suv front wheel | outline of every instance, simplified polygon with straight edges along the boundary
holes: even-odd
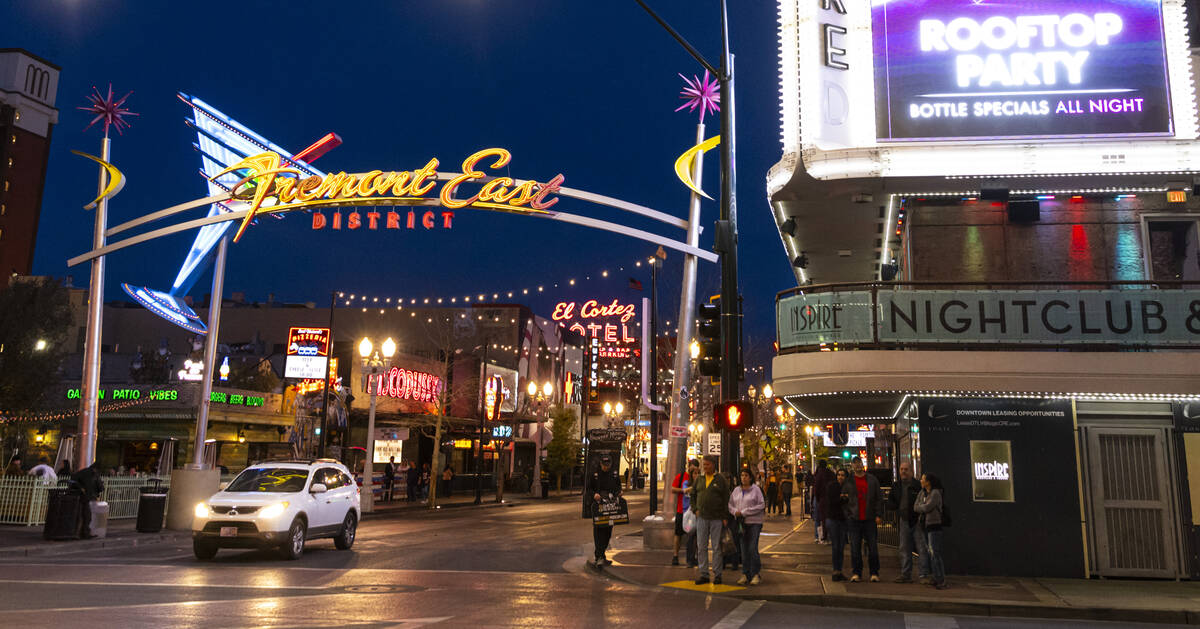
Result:
[[[306,527],[304,522],[300,519],[296,519],[289,529],[287,538],[283,542],[281,549],[283,555],[286,559],[293,560],[299,559],[303,554],[306,537]]]
[[[335,547],[340,550],[347,550],[351,548],[355,540],[357,524],[356,518],[352,510],[345,517],[341,531],[335,539]]]
[[[206,542],[199,540],[193,540],[193,549],[195,557],[199,560],[206,561],[213,559],[219,550],[216,545],[210,542]]]

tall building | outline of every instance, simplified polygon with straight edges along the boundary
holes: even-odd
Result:
[[[53,127],[58,121],[58,111],[55,106],[60,68],[23,49],[1,48],[0,53],[0,272],[6,275],[16,274],[27,275],[31,272]]]

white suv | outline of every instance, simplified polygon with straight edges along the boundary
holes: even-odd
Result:
[[[246,468],[224,489],[195,507],[192,529],[194,554],[200,560],[211,560],[220,548],[279,548],[285,557],[293,560],[302,556],[306,539],[332,537],[338,549],[347,550],[353,545],[360,516],[360,492],[350,470],[334,459],[318,459],[311,461],[273,461],[258,463]]]

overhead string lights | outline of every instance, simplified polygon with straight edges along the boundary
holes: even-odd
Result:
[[[41,413],[26,415],[16,414],[0,411],[0,424],[19,422],[52,422],[77,417],[82,409],[76,408],[71,410]],[[99,414],[115,411],[143,404],[152,400],[148,396],[144,398],[99,406]]]
[[[619,274],[637,272],[634,270],[648,265],[640,258],[631,263],[612,267],[603,268],[583,275],[575,274],[559,281],[524,287],[499,290],[493,288],[486,291],[453,295],[429,296],[370,295],[348,291],[338,291],[336,304],[340,307],[358,307],[364,310],[377,309],[402,310],[404,306],[436,306],[507,303],[513,299],[520,299],[532,295],[544,294],[551,289],[578,287],[586,282],[601,283],[614,279],[626,282],[625,286],[634,290],[642,290],[641,282],[636,278],[626,276],[622,278]]]

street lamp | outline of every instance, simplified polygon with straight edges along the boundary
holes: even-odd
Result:
[[[537,449],[535,453],[535,467],[534,472],[537,482],[535,486],[539,488],[537,497],[546,497],[542,494],[541,475],[541,462],[543,446],[542,435],[548,407],[547,403],[553,395],[554,387],[552,382],[546,381],[539,391],[536,381],[530,380],[527,386],[527,392],[531,401],[535,403],[535,413],[538,417],[537,434]]]
[[[360,510],[365,513],[373,513],[373,468],[375,415],[379,380],[378,375],[381,369],[395,354],[397,344],[389,337],[385,340],[379,350],[375,349],[371,340],[365,336],[357,346],[365,369],[370,368],[369,376],[365,374],[370,400],[366,446],[366,454],[363,466],[363,480],[360,498]]]

